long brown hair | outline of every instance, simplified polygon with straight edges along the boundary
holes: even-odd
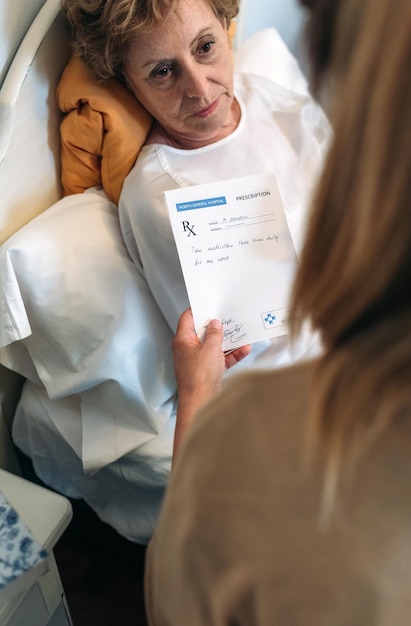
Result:
[[[314,374],[309,410],[310,444],[323,449],[327,458],[326,499],[331,504],[342,465],[353,460],[406,410],[411,417],[411,85],[409,73],[411,65],[411,2],[407,0],[344,0],[339,16],[330,74],[335,78],[336,95],[331,115],[335,136],[316,196],[292,299],[293,333],[297,332],[306,318],[321,335],[325,349]]]
[[[86,65],[96,79],[103,80],[115,77],[121,79],[126,62],[128,47],[131,41],[140,34],[149,32],[157,24],[163,22],[180,0],[62,0],[62,11],[66,17],[71,27],[73,51]],[[224,18],[228,27],[231,21],[238,13],[240,0],[205,0],[217,16]]]
[[[307,9],[307,18],[305,22],[304,33],[304,46],[308,55],[309,61],[310,84],[311,90],[317,98],[321,98],[324,86],[329,84],[329,71],[333,54],[333,48],[335,40],[335,33],[339,8],[344,0],[300,0],[300,4]]]

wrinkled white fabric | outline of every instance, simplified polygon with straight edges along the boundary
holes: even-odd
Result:
[[[36,474],[48,485],[69,497],[84,499],[102,520],[113,526],[120,534],[138,543],[147,543],[155,526],[171,466],[171,446],[173,438],[175,421],[172,417],[161,427],[157,436],[113,462],[92,473],[84,472],[81,460],[81,432],[77,427],[81,406],[81,397],[76,395],[51,400],[44,389],[27,380],[13,423],[13,441],[28,456],[32,458]],[[55,425],[56,413],[65,418],[65,439]],[[67,443],[67,439],[73,442],[75,450]],[[95,435],[100,430],[96,426]]]
[[[9,333],[6,346],[0,349],[0,362],[38,385],[43,385],[50,399],[49,416],[57,430],[81,458],[84,472],[93,472],[156,438],[174,412],[175,383],[171,355],[171,332],[156,305],[147,284],[137,271],[128,255],[121,237],[116,208],[101,191],[91,190],[83,194],[78,194],[64,198],[25,226],[0,248],[0,265],[10,307],[2,307],[0,325],[4,327],[12,304],[15,321],[20,315],[23,325],[17,325],[14,336]],[[77,411],[68,415],[58,400],[76,397]],[[32,333],[24,332],[29,325]]]

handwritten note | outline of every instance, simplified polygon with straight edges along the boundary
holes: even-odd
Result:
[[[275,175],[264,174],[168,191],[164,195],[167,206],[198,335],[202,337],[208,322],[215,317],[223,322],[224,334],[223,350],[231,350],[242,345],[281,335],[287,332],[288,305],[291,286],[296,266],[296,256],[279,193]]]

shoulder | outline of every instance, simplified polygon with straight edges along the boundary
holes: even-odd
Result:
[[[150,144],[143,147],[133,167],[124,182],[120,199],[120,205],[130,202],[134,205],[138,200],[151,199],[160,194],[166,189],[170,189],[177,186],[173,179],[173,174],[161,154],[161,146],[158,144]]]

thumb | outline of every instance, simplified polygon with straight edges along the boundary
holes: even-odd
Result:
[[[212,319],[209,323],[206,330],[205,337],[204,341],[208,343],[212,342],[222,344],[223,336],[223,327],[221,321],[217,319]]]
[[[177,324],[176,335],[183,337],[192,337],[195,332],[194,322],[192,312],[190,307],[181,314]]]

